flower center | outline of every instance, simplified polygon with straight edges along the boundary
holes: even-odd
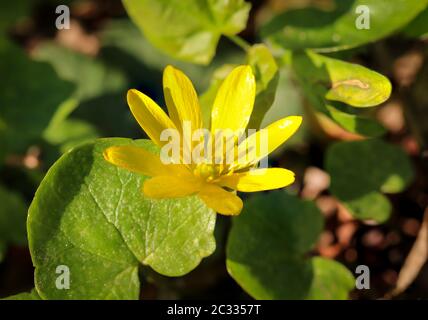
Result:
[[[211,181],[220,176],[221,172],[221,169],[219,165],[214,165],[203,163],[199,163],[196,167],[193,172],[195,175],[207,181]]]

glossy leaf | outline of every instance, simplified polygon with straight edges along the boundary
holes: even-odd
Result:
[[[250,199],[247,203],[242,214],[234,219],[227,246],[227,269],[231,276],[252,296],[257,299],[346,299],[349,292],[354,286],[353,277],[345,267],[334,261],[318,257],[310,258],[305,256],[315,243],[323,227],[322,216],[314,203],[301,200],[282,191],[278,191],[267,194],[260,194]]]
[[[421,12],[427,6],[428,0],[395,0],[392,5],[391,0],[335,0],[331,10],[324,10],[312,8],[307,8],[287,11],[277,16],[261,28],[261,34],[274,48],[298,50],[309,48],[324,52],[342,50],[370,43],[385,37],[402,28]],[[369,12],[369,22],[368,29],[358,29],[357,25],[362,13],[367,8]]]
[[[357,64],[354,64],[328,57],[309,51],[302,53],[293,53],[291,59],[292,66],[299,76],[303,78],[310,85],[316,88],[316,92],[321,94],[328,100],[342,102],[359,108],[376,106],[388,99],[391,93],[391,84],[386,77],[376,72]]]
[[[371,139],[362,141],[344,142],[338,143],[330,147],[326,155],[325,164],[327,170],[331,176],[331,183],[330,190],[338,199],[344,203],[355,217],[361,219],[373,219],[380,222],[387,220],[391,212],[391,205],[386,197],[381,193],[397,193],[403,191],[412,181],[414,174],[409,158],[399,147],[389,144],[377,139]]]
[[[375,106],[383,102],[388,99],[391,93],[391,85],[388,79],[382,75],[376,72],[359,65],[346,62],[320,55],[310,51],[299,53],[289,53],[284,56],[283,61],[292,68],[296,75],[308,101],[317,111],[327,116],[343,128],[351,132],[366,136],[381,136],[385,131],[383,127],[373,119],[358,114],[358,111],[348,112],[343,104],[347,104],[357,108],[363,108]]]
[[[158,201],[147,199],[142,196],[141,189],[144,177],[118,168],[106,162],[101,154],[108,147],[114,145],[137,145],[156,153],[156,149],[151,142],[145,140],[135,141],[127,139],[105,139],[73,149],[54,164],[39,187],[29,211],[28,227],[30,248],[35,266],[35,281],[37,289],[42,298],[55,299],[137,299],[139,291],[138,268],[139,262],[149,266],[159,273],[170,276],[178,276],[189,272],[198,265],[202,258],[211,254],[215,247],[213,232],[215,221],[215,213],[210,210],[196,197]],[[58,276],[55,272],[58,265],[67,265],[70,270],[71,283],[69,290],[58,290],[55,285],[55,281]]]
[[[250,5],[243,0],[220,1],[214,0],[195,1],[191,0],[176,0],[172,1],[162,0],[122,0],[129,15],[151,43],[156,47],[174,58],[201,64],[208,64],[214,56],[217,44],[221,35],[233,35],[243,30],[247,22]]]

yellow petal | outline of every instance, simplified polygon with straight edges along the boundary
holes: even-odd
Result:
[[[202,184],[201,180],[195,178],[191,179],[183,179],[182,177],[170,176],[157,176],[144,182],[143,190],[144,195],[150,198],[160,199],[165,198],[175,198],[187,196],[191,195],[197,192],[201,189]]]
[[[174,124],[164,111],[150,98],[137,90],[133,89],[128,91],[127,100],[131,111],[139,124],[153,142],[160,146],[168,143],[160,141],[160,137],[163,130],[171,128],[172,129],[176,129]]]
[[[282,188],[289,185],[295,181],[294,173],[289,170],[281,168],[270,168],[266,169],[257,169],[242,173],[237,173],[227,176],[220,177],[218,183],[223,186],[243,192],[254,192]]]
[[[201,111],[197,95],[193,85],[189,78],[181,71],[171,66],[167,66],[164,71],[163,76],[163,85],[165,100],[168,110],[169,116],[179,130],[182,131],[183,122],[188,120],[191,124],[192,130],[196,130],[202,128],[202,120]]]
[[[218,91],[213,105],[211,117],[211,130],[214,134],[218,130],[225,129],[229,129],[234,131],[243,130],[246,128],[252,112],[255,98],[255,79],[251,68],[249,65],[236,67],[226,78],[221,85]]]
[[[302,121],[302,116],[290,116],[279,120],[271,124],[265,128],[256,132],[240,143],[238,147],[238,161],[241,166],[245,164],[250,165],[257,163],[260,160],[276,149],[293,135],[301,125]]]
[[[160,159],[160,156],[150,152],[140,147],[132,146],[114,146],[107,148],[104,152],[104,158],[109,162],[119,167],[148,176],[169,175],[190,175],[190,173],[185,166],[178,164],[163,164]]]
[[[233,193],[229,192],[218,186],[213,184],[205,184],[202,189],[199,193],[199,197],[206,203],[206,205],[216,211],[217,213],[225,215],[238,215],[241,211],[243,207],[243,203],[241,199]]]

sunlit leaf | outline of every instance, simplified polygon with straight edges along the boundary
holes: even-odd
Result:
[[[357,108],[363,108],[375,106],[383,102],[388,99],[391,93],[391,85],[388,79],[382,75],[376,72],[359,65],[323,56],[310,51],[298,53],[289,53],[285,55],[283,59],[286,64],[290,66],[296,75],[308,101],[315,110],[327,116],[343,128],[351,132],[366,136],[381,136],[385,131],[383,127],[373,119],[359,114],[357,110],[353,112],[348,112],[343,104],[347,104]]]
[[[139,288],[138,271],[139,262],[149,266],[159,273],[170,276],[178,276],[189,272],[197,266],[202,258],[211,254],[215,247],[213,232],[215,221],[215,213],[207,208],[197,197],[157,201],[144,198],[140,190],[145,177],[118,168],[106,162],[101,154],[108,146],[133,144],[157,152],[152,143],[146,140],[134,141],[127,139],[114,138],[101,140],[74,149],[65,155],[50,169],[38,190],[29,211],[29,219],[28,223],[30,248],[35,266],[35,281],[37,290],[44,299],[138,299]],[[55,282],[58,275],[54,272],[59,264],[69,266],[71,282],[69,291],[56,289]]]
[[[392,4],[390,0],[335,0],[332,9],[323,10],[312,8],[306,8],[288,11],[276,16],[272,20],[262,27],[261,32],[263,38],[267,39],[270,44],[276,48],[298,50],[311,48],[324,52],[342,50],[366,44],[385,37],[398,30],[407,24],[425,8],[428,2],[427,0],[394,0]],[[357,28],[358,19],[362,14],[361,5],[368,9],[369,21],[368,29]]]
[[[172,1],[162,0],[123,0],[127,12],[144,34],[147,39],[156,47],[171,56],[186,61],[203,64],[208,64],[214,56],[217,44],[221,35],[233,35],[243,30],[247,22],[250,4],[242,0],[221,1],[215,0],[194,1],[190,0],[176,0]]]

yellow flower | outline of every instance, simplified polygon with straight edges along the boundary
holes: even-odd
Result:
[[[254,133],[238,144],[234,144],[233,153],[239,157],[247,152],[244,165],[235,158],[233,163],[202,162],[186,164],[182,162],[174,164],[164,164],[159,156],[144,149],[133,146],[113,146],[104,151],[105,159],[116,166],[151,177],[144,182],[143,191],[145,196],[156,199],[181,197],[197,194],[208,206],[220,214],[235,215],[241,212],[243,205],[242,201],[236,194],[235,190],[242,192],[252,192],[282,188],[294,182],[294,172],[281,168],[255,168],[257,163],[293,135],[300,125],[303,118],[296,116],[289,116],[273,123],[264,129]],[[127,101],[134,116],[142,128],[154,143],[161,147],[168,143],[161,138],[161,133],[166,129],[176,129],[183,135],[183,123],[189,122],[193,131],[203,128],[201,111],[197,95],[191,82],[185,74],[171,66],[167,66],[164,72],[163,79],[164,94],[169,116],[149,97],[134,89],[128,91]],[[238,66],[231,72],[220,86],[211,111],[211,137],[221,130],[244,131],[249,121],[253,108],[255,97],[255,80],[250,66]],[[267,132],[268,138],[263,149],[259,146],[264,143],[262,132]],[[196,147],[192,142],[190,148]],[[181,150],[186,148],[181,144]]]

